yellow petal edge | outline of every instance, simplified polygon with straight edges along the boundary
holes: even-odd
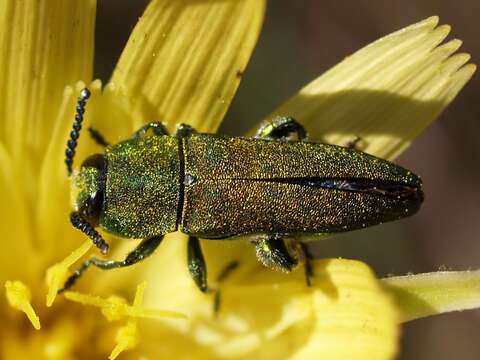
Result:
[[[117,65],[111,80],[122,94],[126,94],[131,100],[132,128],[137,128],[146,121],[160,120],[166,122],[171,131],[175,123],[188,123],[199,130],[213,132],[218,126],[229,106],[257,40],[263,20],[266,0],[206,1],[187,1],[153,0],[136,26]]]
[[[413,275],[394,277],[383,279],[383,282],[394,296],[400,309],[401,316],[401,320],[405,322],[424,317],[437,314],[454,311],[460,311],[469,309],[480,308],[480,270],[472,271],[446,272],[444,271]]]
[[[410,145],[411,141],[433,121],[454,98],[475,72],[476,66],[472,64],[466,64],[470,58],[468,54],[456,53],[462,42],[458,40],[452,40],[441,45],[451,30],[449,25],[437,26],[439,19],[434,16],[384,37],[359,50],[306,86],[272,113],[269,118],[278,115],[287,115],[295,117],[304,124],[314,137],[324,142],[344,146],[358,136],[364,141],[359,144],[362,150],[380,157],[393,160]]]
[[[90,81],[93,69],[94,30],[96,6],[96,0],[53,0],[33,1],[1,0],[0,5],[0,77],[0,92],[9,96],[2,96],[0,100],[0,117],[2,121],[0,128],[0,139],[15,159],[28,151],[28,156],[40,156],[34,160],[30,166],[34,167],[42,154],[51,133],[52,122],[48,120],[55,118],[64,87],[79,80]],[[28,168],[23,161],[19,161],[24,169]]]
[[[199,308],[191,316],[187,326],[147,331],[142,335],[144,347],[137,354],[148,358],[155,357],[156,351],[154,338],[168,339],[170,346],[162,348],[162,357],[223,359],[231,358],[268,359],[351,359],[380,360],[393,359],[398,349],[399,326],[397,310],[392,299],[366,264],[357,261],[334,259],[314,261],[315,278],[312,287],[306,287],[303,267],[290,274],[279,273],[259,267],[243,272],[242,263],[230,279],[221,285],[221,306],[218,316],[212,315],[213,293],[191,306],[208,308],[206,312]],[[191,305],[179,302],[177,310],[189,312]],[[165,292],[162,297],[172,298],[173,293]]]

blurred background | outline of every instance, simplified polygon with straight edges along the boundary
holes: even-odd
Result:
[[[440,270],[480,269],[480,141],[480,70],[453,103],[430,128],[425,131],[397,162],[422,176],[427,199],[420,213],[412,218],[341,236],[315,244],[315,252],[321,257],[341,257],[359,259],[369,263],[379,276],[397,275]],[[464,40],[461,50],[470,53],[474,63],[480,64],[480,33],[479,28],[480,0],[464,0],[456,2],[448,0],[359,0],[355,1],[321,0],[277,0],[269,2],[264,29],[236,97],[220,131],[232,135],[243,134],[293,93],[351,53],[382,36],[432,15],[439,15],[442,23],[450,24],[453,29],[450,37]],[[479,359],[480,310],[438,316],[415,321],[404,326],[400,359]],[[132,29],[148,1],[103,0],[98,2],[96,38],[96,77],[107,81]]]

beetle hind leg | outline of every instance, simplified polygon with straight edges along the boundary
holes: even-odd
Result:
[[[303,125],[296,120],[290,117],[275,117],[273,120],[267,121],[263,123],[257,131],[255,137],[256,138],[275,140],[281,140],[285,141],[296,140],[301,141],[307,139],[307,133]],[[296,135],[296,139],[292,136]]]
[[[125,259],[121,261],[109,260],[103,260],[93,257],[85,261],[66,281],[62,289],[59,290],[60,293],[70,288],[85,271],[92,265],[93,265],[103,270],[108,270],[116,268],[131,266],[148,257],[154,252],[161,242],[163,238],[163,234],[162,236],[157,236],[144,240],[132,251],[127,255]]]
[[[314,275],[313,270],[313,266],[312,262],[313,260],[313,256],[310,252],[309,248],[308,247],[305,243],[301,242],[299,242],[299,246],[301,251],[303,254],[304,263],[305,277],[306,283],[309,288],[312,284],[312,279]]]
[[[277,235],[269,235],[269,236],[255,241],[256,255],[259,261],[266,267],[286,272],[290,272],[298,263],[297,259],[291,255],[283,239]]]

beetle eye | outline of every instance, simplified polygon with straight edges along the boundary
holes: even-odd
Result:
[[[98,225],[102,209],[104,198],[104,194],[102,189],[98,189],[96,192],[92,193],[90,197],[85,204],[80,210],[81,215],[91,224],[94,226]]]

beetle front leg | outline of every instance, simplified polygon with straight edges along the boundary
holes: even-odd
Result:
[[[279,235],[269,235],[266,237],[255,241],[256,251],[256,255],[259,261],[265,266],[276,270],[280,270],[285,272],[289,272],[297,265],[298,261],[290,254],[284,241]]]
[[[296,134],[297,140],[301,141],[307,139],[307,133],[303,125],[294,119],[290,117],[277,117],[272,120],[263,123],[257,131],[255,138],[267,139],[274,140],[281,140],[285,141],[294,140],[291,136]]]
[[[187,124],[181,123],[176,126],[176,131],[175,136],[179,138],[183,138],[188,136],[192,134],[196,134],[197,132],[198,131],[191,126]]]
[[[85,261],[66,281],[63,288],[58,291],[60,293],[70,288],[85,271],[92,265],[93,265],[103,270],[108,270],[116,268],[131,266],[148,257],[154,252],[161,242],[163,238],[163,234],[162,236],[156,236],[142,241],[134,250],[129,253],[123,261],[103,260],[93,257]]]
[[[188,269],[191,276],[195,283],[202,292],[206,292],[208,288],[207,285],[207,270],[206,265],[199,241],[198,237],[189,236],[187,250],[187,259]]]
[[[149,131],[153,131],[152,132],[154,136],[159,136],[168,135],[168,131],[164,124],[160,122],[151,122],[146,124],[136,131],[134,133],[131,138],[134,139],[145,137]]]
[[[88,131],[92,139],[99,145],[103,147],[105,147],[109,146],[109,144],[105,139],[105,138],[100,132],[95,129],[89,126]]]

